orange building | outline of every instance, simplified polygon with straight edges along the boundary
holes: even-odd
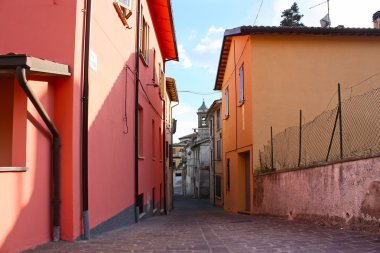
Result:
[[[167,123],[165,112],[164,93],[166,89],[165,72],[166,61],[178,59],[175,34],[170,0],[107,0],[61,1],[39,0],[22,2],[10,0],[2,0],[0,11],[1,34],[0,49],[0,124],[0,252],[16,252],[52,240],[64,240],[89,239],[91,233],[112,227],[136,222],[144,216],[154,215],[154,209],[166,211],[165,194],[165,177],[167,150],[164,146]]]
[[[255,169],[259,167],[259,151],[270,138],[270,126],[275,134],[290,126],[297,125],[299,120],[299,112],[301,108],[309,121],[326,109],[332,95],[337,91],[337,82],[341,83],[343,89],[361,81],[378,73],[378,68],[380,33],[380,29],[328,28],[288,27],[259,27],[243,26],[225,31],[216,79],[215,90],[222,90],[222,102],[223,132],[228,134],[223,135],[224,190],[224,206],[226,210],[251,213],[253,209],[253,179]],[[379,75],[367,81],[367,85],[355,88],[357,93],[361,89],[369,89],[379,84]]]

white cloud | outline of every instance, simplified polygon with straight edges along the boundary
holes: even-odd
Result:
[[[178,46],[178,50],[179,58],[181,63],[184,68],[188,68],[192,67],[192,62],[188,56],[185,49],[183,44],[179,44]]]
[[[188,38],[190,40],[194,40],[197,36],[197,32],[194,28],[189,35]]]
[[[179,141],[178,138],[192,133],[193,129],[197,127],[197,118],[196,109],[191,106],[184,104],[179,104],[179,105],[173,108],[173,116],[177,121],[177,130],[174,136],[174,141],[177,142]]]
[[[211,26],[208,30],[206,36],[201,39],[200,43],[198,43],[194,50],[199,53],[201,53],[219,51],[221,47],[222,43],[223,34],[225,29],[223,27],[219,27]]]

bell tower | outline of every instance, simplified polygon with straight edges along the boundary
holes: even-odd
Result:
[[[207,111],[208,109],[205,104],[204,99],[203,102],[201,106],[199,108],[197,113],[198,117],[198,128],[208,128],[208,123],[206,119]]]

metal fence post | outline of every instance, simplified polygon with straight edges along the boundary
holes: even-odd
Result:
[[[340,134],[340,159],[343,159],[343,139],[342,122],[342,111],[341,94],[341,90],[340,83],[338,83],[338,103],[339,101],[338,110],[339,116]]]
[[[299,132],[299,153],[298,166],[299,168],[301,163],[301,159],[302,153],[301,155],[302,149],[302,110],[300,110],[300,117]]]
[[[274,170],[275,170],[274,165],[274,153],[273,149],[274,151],[273,146],[273,134],[272,125],[271,128],[271,169]]]

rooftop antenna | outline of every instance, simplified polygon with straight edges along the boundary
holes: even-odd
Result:
[[[329,3],[330,0],[329,0],[322,2],[311,7],[308,9],[312,9],[319,6],[324,4],[327,3],[328,12],[320,21],[321,27],[323,28],[327,28],[325,27],[329,28],[331,24],[330,16],[330,12]]]

